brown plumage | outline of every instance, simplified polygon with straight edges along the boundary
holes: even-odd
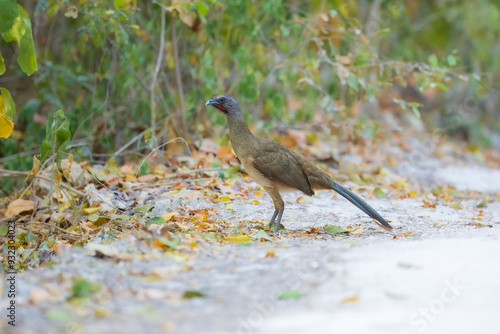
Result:
[[[336,182],[327,174],[299,154],[274,141],[253,135],[249,130],[239,106],[233,97],[228,94],[222,94],[208,101],[205,105],[211,105],[220,110],[226,115],[229,127],[229,134],[234,152],[249,175],[269,193],[274,203],[275,211],[269,225],[269,229],[276,219],[275,233],[279,227],[284,210],[284,203],[280,193],[289,190],[298,190],[309,196],[314,195],[314,190],[327,189],[333,189],[352,203],[369,216],[377,220],[380,227],[389,230],[393,228],[374,209],[358,196]]]

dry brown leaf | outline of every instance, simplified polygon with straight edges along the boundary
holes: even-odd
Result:
[[[35,203],[33,200],[17,199],[9,203],[6,213],[5,212],[6,217],[11,217],[34,210],[35,208]]]
[[[39,161],[36,157],[36,155],[34,155],[33,158],[33,165],[32,169],[29,173],[25,180],[26,181],[35,176],[38,174],[40,166],[40,162]]]
[[[146,175],[140,176],[137,180],[140,182],[151,182],[157,179],[157,177],[156,175],[148,174]]]

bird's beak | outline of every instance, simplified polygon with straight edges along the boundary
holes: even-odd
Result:
[[[228,110],[220,105],[218,102],[211,99],[212,100],[208,100],[205,105],[208,106],[210,105],[213,106],[218,109],[227,114],[228,112]]]

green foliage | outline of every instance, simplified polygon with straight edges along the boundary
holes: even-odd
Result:
[[[36,55],[31,27],[31,22],[29,17],[25,10],[14,0],[0,0],[0,33],[4,42],[17,42],[19,49],[17,59],[22,71],[28,75],[33,74],[37,69]],[[7,138],[11,135],[14,125],[13,120],[16,110],[14,102],[9,91],[5,88],[1,88],[0,105],[0,138]],[[5,60],[0,51],[0,75],[4,74],[6,70]]]
[[[36,55],[33,38],[30,18],[24,9],[19,5],[16,12],[10,10],[9,15],[16,15],[10,17],[9,23],[13,21],[9,28],[5,28],[9,25],[5,24],[0,25],[0,32],[4,41],[9,42],[16,42],[19,47],[19,51],[17,59],[22,71],[28,75],[33,74],[37,69]],[[8,3],[11,5],[13,1],[1,0],[4,3]]]
[[[73,283],[72,288],[72,294],[71,298],[84,298],[92,296],[94,294],[100,290],[100,286],[101,285],[92,283],[83,278],[76,278]]]
[[[19,15],[17,2],[14,0],[0,0],[0,33],[4,33],[10,30],[16,19]]]
[[[378,13],[372,17],[365,16],[374,2],[348,1],[323,1],[301,2],[294,5],[282,0],[257,1],[233,0],[225,2],[184,0],[172,2],[139,2],[135,0],[91,1],[74,2],[54,0],[38,1],[33,15],[45,17],[48,23],[38,26],[38,34],[51,42],[43,46],[44,56],[26,104],[17,116],[16,126],[25,132],[15,140],[0,142],[0,152],[5,155],[37,148],[45,135],[43,127],[32,121],[33,117],[47,118],[52,110],[64,109],[74,139],[82,143],[73,153],[92,160],[91,153],[112,154],[141,132],[153,134],[147,138],[143,135],[132,147],[136,151],[151,149],[157,137],[163,142],[174,136],[167,122],[183,117],[192,138],[213,134],[213,124],[225,125],[224,117],[220,113],[205,111],[204,102],[210,97],[225,91],[236,95],[249,121],[262,120],[265,127],[278,122],[308,122],[318,112],[326,119],[339,121],[349,117],[352,104],[365,100],[373,102],[395,82],[405,85],[408,81],[423,93],[431,87],[445,91],[456,82],[454,70],[470,74],[499,70],[499,57],[489,57],[500,50],[499,4],[493,0],[479,0],[473,4],[465,0],[429,2],[382,1]],[[19,44],[18,62],[28,73],[36,68],[29,19],[22,9],[9,0],[0,0],[3,7],[0,27],[3,38]],[[397,97],[395,103],[419,117],[421,105]],[[152,81],[159,55],[162,59],[156,83]],[[44,141],[42,155],[57,150]],[[0,57],[0,73],[9,62]],[[165,13],[165,32],[161,30],[162,13]],[[181,81],[183,97],[176,81],[178,75]],[[160,54],[161,36],[164,36],[164,49]],[[178,49],[178,65],[173,49]],[[153,130],[152,109],[156,116]],[[174,42],[172,27],[178,38]]]
[[[40,161],[43,165],[47,159],[54,157],[59,168],[60,162],[66,153],[66,149],[69,143],[71,137],[71,133],[69,129],[69,122],[62,110],[58,110],[57,112],[50,116],[46,123],[46,137],[42,142],[40,148]]]

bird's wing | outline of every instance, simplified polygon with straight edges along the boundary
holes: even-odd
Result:
[[[269,141],[264,145],[260,146],[258,153],[253,156],[253,167],[267,178],[273,181],[301,191],[308,195],[313,195],[314,193],[308,180],[295,156],[289,151],[289,149],[273,141]]]

